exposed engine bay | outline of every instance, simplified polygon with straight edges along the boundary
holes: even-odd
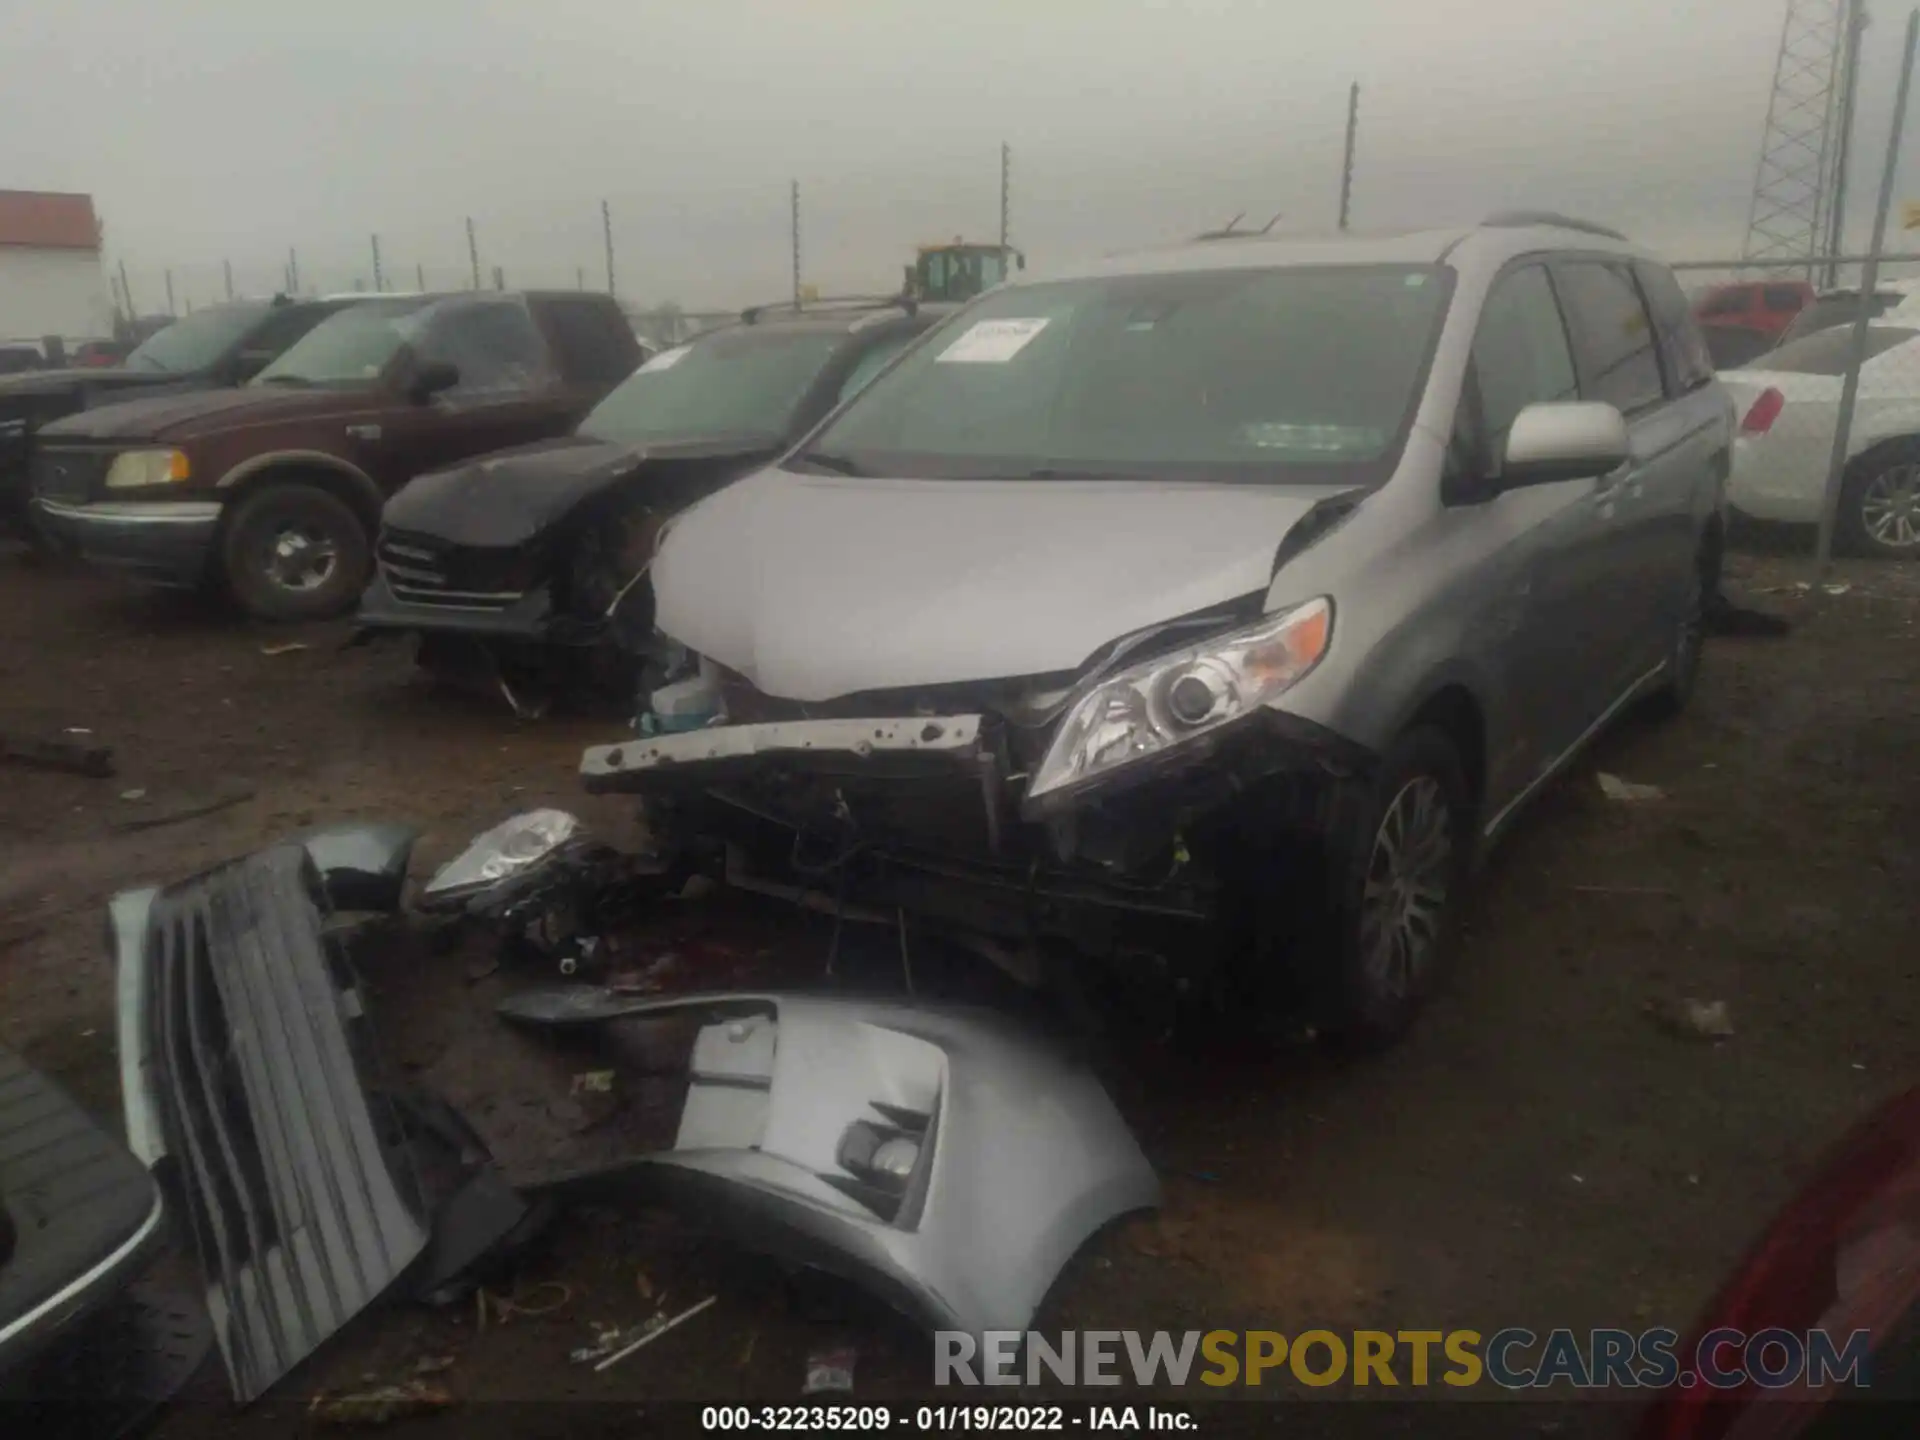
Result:
[[[839,916],[890,923],[901,915],[1016,951],[1055,940],[1107,960],[1178,957],[1183,970],[1220,947],[1225,890],[1275,888],[1262,863],[1279,837],[1324,835],[1337,825],[1336,806],[1372,758],[1349,741],[1274,708],[1254,711],[1232,726],[1210,731],[1081,782],[1035,793],[1067,728],[1100,687],[1255,618],[1258,596],[1117,641],[1076,675],[860,695],[816,705],[778,700],[711,662],[666,692],[679,702],[690,685],[705,696],[711,711],[643,722],[641,738],[587,751],[580,768],[588,791],[640,793],[660,863],[690,865],[719,851],[729,882],[773,892]],[[1215,703],[1202,681],[1180,678],[1194,689],[1190,710]]]

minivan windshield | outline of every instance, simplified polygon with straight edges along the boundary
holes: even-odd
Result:
[[[811,444],[799,463],[822,469],[913,478],[1175,478],[1297,481],[1325,477],[1365,482],[1390,469],[1411,417],[1450,290],[1451,270],[1434,266],[1379,265],[1189,271],[1038,283],[998,291],[969,307],[864,392]]]
[[[587,415],[577,432],[584,437],[620,444],[642,444],[673,439],[716,439],[773,442],[785,433],[802,399],[848,337],[843,330],[761,328],[746,326],[659,353],[630,376]]]
[[[134,349],[124,361],[125,368],[154,372],[186,374],[202,370],[213,364],[256,325],[269,308],[263,303],[242,302],[219,305],[190,314],[158,331]]]
[[[250,381],[255,386],[366,385],[379,378],[400,348],[417,333],[417,314],[434,301],[420,298],[359,302],[326,318]]]

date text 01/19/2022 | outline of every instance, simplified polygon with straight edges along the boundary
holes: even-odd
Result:
[[[779,1432],[802,1433],[900,1431],[925,1434],[982,1432],[1149,1431],[1176,1432],[1194,1429],[1193,1418],[1187,1411],[1157,1407],[1113,1406],[1070,1407],[1043,1405],[922,1405],[914,1408],[867,1405],[703,1406],[702,1429],[708,1432]]]

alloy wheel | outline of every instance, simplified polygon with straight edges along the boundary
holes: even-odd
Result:
[[[1920,552],[1920,464],[1908,462],[1890,466],[1873,477],[1862,491],[1859,506],[1861,528],[1872,541],[1890,551]]]
[[[1369,859],[1360,912],[1362,963],[1382,993],[1397,997],[1408,995],[1434,963],[1453,886],[1455,846],[1453,816],[1440,783],[1429,775],[1417,775],[1396,793],[1376,831]]]

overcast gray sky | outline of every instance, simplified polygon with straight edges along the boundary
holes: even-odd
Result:
[[[1558,206],[1616,222],[1678,256],[1739,251],[1784,0],[1058,0],[325,0],[0,0],[0,187],[91,191],[105,220],[109,259],[125,259],[144,309],[169,266],[184,293],[211,300],[229,258],[244,289],[272,288],[293,245],[307,280],[335,289],[371,275],[368,235],[378,232],[390,280],[465,283],[465,216],[477,223],[483,267],[504,266],[510,284],[604,282],[598,203],[612,201],[620,293],[636,299],[734,305],[788,290],[787,181],[802,185],[804,277],[829,292],[891,287],[916,241],[996,233],[999,143],[1013,145],[1013,236],[1036,262],[1168,241],[1244,212],[1315,228],[1333,223],[1348,81],[1364,87],[1353,219],[1366,228],[1470,220],[1498,205]],[[1906,5],[1875,0],[1864,60],[1859,240],[1886,132]],[[1902,186],[1920,200],[1920,144]]]

